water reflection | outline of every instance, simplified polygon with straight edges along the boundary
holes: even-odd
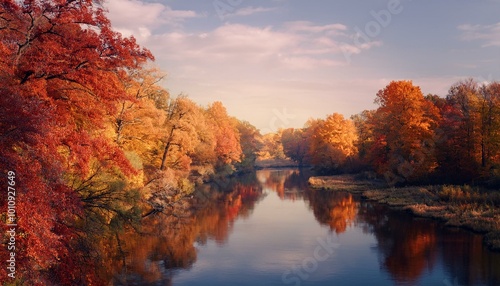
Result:
[[[338,234],[346,231],[347,227],[353,223],[356,217],[358,210],[358,205],[351,194],[342,192],[327,192],[319,190],[308,190],[305,194],[311,208],[317,221],[321,224],[328,225],[332,231],[334,231]]]
[[[224,191],[214,191],[209,185],[197,191],[197,199],[195,203],[196,208],[195,217],[195,221],[199,228],[198,237],[196,241],[201,244],[205,244],[209,239],[213,239],[220,245],[225,243],[232,228],[234,221],[239,217],[245,218],[250,215],[255,205],[263,196],[262,187],[260,186],[255,179],[252,183],[248,182],[245,184],[238,182],[232,184]]]
[[[188,269],[196,262],[197,256],[195,242],[199,245],[204,245],[210,240],[215,240],[220,246],[225,243],[235,220],[240,217],[248,217],[255,205],[263,196],[262,188],[256,179],[255,174],[252,174],[223,182],[218,180],[217,184],[204,186],[196,192],[192,202],[193,207],[190,213],[186,213],[182,216],[158,215],[147,217],[144,221],[144,227],[140,233],[130,231],[122,240],[123,253],[127,256],[123,264],[114,267],[120,268],[114,278],[114,285],[157,285],[160,281],[162,285],[171,285],[171,281],[177,270],[182,269]]]
[[[384,207],[365,204],[359,214],[358,219],[361,224],[368,224],[368,228],[375,236],[378,242],[377,250],[380,252],[381,265],[385,270],[389,272],[395,281],[400,282],[408,282],[415,283],[424,272],[425,269],[432,271],[436,261],[437,253],[436,222],[418,219],[412,219],[400,212],[392,214]]]
[[[322,285],[344,285],[367,280],[355,280],[365,275],[371,275],[369,279],[372,285],[500,285],[500,255],[490,253],[482,247],[481,236],[467,232],[446,228],[436,221],[414,218],[401,212],[390,211],[383,206],[362,201],[348,193],[343,192],[312,190],[307,187],[308,174],[297,170],[263,170],[248,176],[218,182],[214,185],[200,188],[193,199],[193,207],[189,215],[179,217],[158,215],[145,218],[143,234],[131,233],[121,239],[121,255],[117,256],[116,263],[110,266],[115,274],[114,285],[171,285],[174,278],[179,279],[181,273],[185,274],[181,284],[207,284],[207,273],[225,271],[221,265],[228,255],[227,251],[219,257],[225,248],[236,249],[246,248],[246,259],[252,260],[238,265],[231,265],[231,275],[224,276],[223,282],[231,285],[239,282],[243,274],[256,280],[245,281],[247,285],[258,284],[270,284],[268,277],[275,278],[274,284],[280,285],[282,272],[289,268],[289,262],[283,257],[294,257],[300,263],[302,257],[311,257],[311,250],[304,249],[304,241],[316,241],[319,231],[327,229],[341,239],[343,236],[358,239],[363,244],[344,243],[338,251],[344,255],[351,256],[366,264],[363,269],[348,265],[332,258],[317,267],[329,273],[316,282],[301,281],[305,284]],[[199,256],[199,249],[215,241],[217,248],[211,248],[210,256]],[[288,215],[286,224],[269,218],[269,214],[279,216]],[[284,203],[298,212],[277,213]],[[190,276],[184,270],[194,268],[203,264],[203,269]],[[246,229],[242,231],[242,218],[252,221],[244,225]],[[249,265],[257,265],[258,272],[253,273]],[[311,219],[303,220],[311,213]],[[228,247],[230,237],[233,245]],[[265,271],[267,276],[260,278]],[[239,222],[240,228],[235,227]]]
[[[257,173],[258,179],[264,188],[268,189],[274,192],[278,195],[280,199],[293,201],[298,200],[303,198],[303,192],[307,186],[307,179],[305,173],[300,171],[297,169],[280,169],[276,170],[261,170]]]
[[[441,252],[444,262],[447,267],[447,271],[454,280],[451,285],[470,285],[477,284],[479,280],[485,284],[494,285],[500,285],[500,253],[493,255],[482,247],[482,240],[481,236],[470,233],[465,233],[458,235],[452,230],[448,229],[444,231],[440,230],[443,234],[442,239],[440,244]]]
[[[368,233],[374,234],[378,243],[376,248],[380,259],[380,264],[383,270],[388,272],[396,283],[414,285],[420,281],[439,267],[443,267],[447,278],[441,279],[441,285],[500,285],[500,255],[492,253],[482,246],[482,236],[469,232],[457,229],[448,228],[436,221],[412,217],[408,214],[400,211],[390,211],[384,206],[367,203],[361,203],[357,219],[357,223]]]
[[[280,170],[261,170],[258,174],[259,181],[267,188],[277,193],[280,199],[294,201],[299,199],[308,201],[310,208],[313,212],[316,219],[320,224],[329,226],[331,230],[337,233],[341,233],[345,231],[349,225],[353,223],[357,213],[357,204],[351,194],[343,192],[328,192],[310,189],[307,182],[311,174],[308,170],[288,169]]]

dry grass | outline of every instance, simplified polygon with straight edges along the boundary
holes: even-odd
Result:
[[[257,160],[255,163],[255,167],[258,168],[279,168],[294,167],[298,167],[298,163],[294,162],[295,161],[284,159],[267,159],[263,160]]]
[[[355,193],[361,193],[364,198],[386,204],[394,208],[406,210],[418,216],[437,219],[444,221],[446,225],[465,228],[480,233],[485,233],[484,243],[492,250],[500,251],[500,192],[475,188],[468,186],[457,186],[451,185],[419,187],[389,188],[382,188],[380,184],[373,181],[363,180],[359,181],[353,176],[332,176],[330,177],[311,177],[308,182],[312,187],[320,189],[349,191]]]
[[[373,200],[390,205],[396,207],[405,207],[409,205],[423,204],[430,205],[437,199],[436,195],[427,189],[419,187],[406,187],[404,188],[394,188],[371,190],[363,192],[363,196],[368,199]]]
[[[335,176],[324,176],[310,177],[308,181],[309,185],[313,188],[318,189],[330,190],[341,191],[348,191],[354,193],[362,193],[369,188],[380,186],[380,182],[372,180],[362,180],[356,179],[355,175],[337,175]]]

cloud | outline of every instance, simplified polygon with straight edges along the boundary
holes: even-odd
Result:
[[[348,30],[347,26],[338,23],[325,25],[315,25],[311,22],[307,21],[293,21],[291,22],[286,22],[285,27],[291,31],[299,32],[318,33],[324,33],[328,35],[344,35],[344,31]]]
[[[268,12],[276,10],[276,8],[272,8],[258,7],[248,6],[250,7],[246,7],[239,9],[235,12],[231,14],[226,15],[226,17],[239,16],[249,16],[254,14]]]
[[[163,16],[174,21],[181,21],[190,18],[194,18],[198,16],[198,15],[195,11],[189,10],[172,10],[170,7],[166,6],[164,11]]]
[[[467,41],[473,41],[478,40],[484,42],[483,47],[500,47],[500,22],[490,25],[478,25],[464,24],[457,27],[462,33],[461,35],[461,39]]]
[[[211,31],[199,33],[177,32],[172,32],[158,35],[150,40],[151,44],[164,51],[161,53],[172,59],[186,62],[194,60],[201,64],[202,62],[221,63],[232,61],[238,62],[257,63],[276,55],[280,52],[296,45],[297,39],[292,35],[275,31],[268,27],[260,28],[238,24],[226,24]]]
[[[153,35],[143,44],[154,52],[158,56],[184,64],[195,62],[199,65],[232,63],[236,65],[248,64],[253,66],[260,65],[264,68],[269,67],[276,69],[281,68],[295,70],[307,70],[324,67],[334,67],[348,64],[343,53],[358,54],[365,50],[381,45],[381,42],[369,42],[358,46],[352,43],[352,35],[349,35],[347,26],[340,24],[332,24],[319,26],[309,22],[291,22],[279,27],[268,26],[264,27],[259,27],[248,25],[226,23],[212,30],[199,32],[176,31]]]
[[[230,62],[235,66],[259,67],[277,69],[281,68],[295,70],[303,69],[307,70],[317,67],[335,66],[341,64],[330,59],[317,58],[316,55],[325,55],[329,51],[315,51],[312,43],[308,43],[309,39],[289,32],[276,30],[271,27],[255,27],[239,24],[225,24],[210,32],[200,33],[168,33],[155,38],[155,42],[163,47],[158,46],[168,58],[181,62],[196,62],[201,65],[223,65]]]
[[[104,5],[108,10],[108,16],[114,29],[126,36],[134,35],[137,38],[146,38],[152,35],[152,30],[166,25],[171,26],[179,26],[179,24],[187,19],[201,16],[194,11],[188,10],[174,10],[160,3],[152,3],[133,0],[107,0]]]
[[[114,28],[126,36],[135,36],[139,43],[152,50],[157,59],[163,59],[169,62],[175,61],[179,66],[193,70],[193,66],[219,65],[231,62],[241,65],[243,64],[275,69],[306,70],[324,67],[328,68],[348,64],[344,57],[344,53],[357,54],[380,45],[380,42],[372,42],[355,45],[352,40],[354,34],[346,25],[339,23],[330,23],[319,25],[309,21],[291,21],[278,26],[268,26],[262,27],[250,25],[227,23],[221,23],[217,26],[207,29],[202,27],[194,31],[189,31],[181,24],[188,19],[202,16],[199,12],[188,10],[175,10],[165,4],[145,2],[137,0],[109,0],[105,3],[109,11],[108,15]],[[237,10],[231,16],[243,16],[272,11],[276,8],[248,6]]]

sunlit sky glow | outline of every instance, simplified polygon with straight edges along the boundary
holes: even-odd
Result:
[[[163,84],[172,95],[185,94],[202,105],[221,100],[230,114],[253,124],[264,133],[287,127],[301,127],[310,118],[320,118],[337,111],[347,116],[376,107],[373,102],[376,92],[392,80],[409,79],[421,87],[424,94],[433,93],[444,96],[451,85],[460,79],[473,77],[480,81],[500,80],[500,0],[443,0],[439,1],[383,0],[328,0],[314,1],[284,0],[176,0],[141,1],[137,0],[107,0],[105,4],[114,29],[128,36],[133,35],[141,45],[151,50],[156,58],[156,64],[169,75]]]

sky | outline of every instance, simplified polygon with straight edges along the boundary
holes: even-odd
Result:
[[[168,75],[162,84],[173,96],[184,94],[204,107],[215,101],[222,101],[230,115],[249,122],[265,133],[288,127],[301,128],[309,118],[323,118],[335,112],[340,113],[347,117],[367,109],[375,109],[374,99],[377,92],[394,80],[412,80],[414,84],[420,86],[424,94],[430,93],[445,96],[451,85],[462,79],[472,77],[481,83],[500,79],[500,0],[319,0],[313,1],[278,0],[106,0],[105,5],[113,28],[125,36],[134,36],[139,44],[153,52],[156,65]]]

